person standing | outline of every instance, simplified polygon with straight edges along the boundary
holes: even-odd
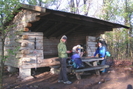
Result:
[[[105,60],[106,52],[106,45],[103,45],[105,44],[101,41],[99,41],[98,44],[98,46],[95,53],[93,57],[95,57],[98,53],[98,57],[104,59],[101,61],[100,62],[101,65],[105,65],[106,63],[106,58]],[[106,69],[105,69],[101,72],[104,73],[105,73]]]
[[[66,66],[67,66],[66,61],[68,57],[67,53],[70,53],[70,51],[67,51],[67,48],[65,43],[67,39],[68,38],[64,35],[63,35],[60,40],[60,44],[59,42],[57,49],[58,47],[58,55],[60,59],[60,64],[61,66],[59,76],[58,83],[64,82],[62,83],[67,84],[71,84],[72,82],[68,80]]]

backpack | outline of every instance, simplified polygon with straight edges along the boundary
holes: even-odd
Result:
[[[79,55],[80,54],[73,54],[71,58],[72,66],[72,67],[76,69],[81,68],[85,67],[84,66],[84,65]]]
[[[106,46],[103,46],[106,48],[105,55],[105,56],[110,57],[111,55],[109,51],[108,51]],[[98,49],[99,50],[100,50],[99,46]]]
[[[108,57],[112,56],[111,55],[109,51],[106,51],[105,55]]]
[[[84,66],[84,65],[81,60],[82,59],[78,59],[74,60],[72,58],[72,67],[76,69],[83,68]]]

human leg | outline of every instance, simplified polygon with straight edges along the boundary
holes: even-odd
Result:
[[[60,61],[61,67],[59,76],[59,80],[68,81],[66,68],[66,58],[62,58]]]
[[[101,63],[101,65],[105,65],[106,63],[106,59],[104,59]],[[106,68],[101,72],[104,73],[106,72]]]

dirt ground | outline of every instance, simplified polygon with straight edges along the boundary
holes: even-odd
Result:
[[[108,72],[100,75],[100,76],[94,74],[84,75],[80,76],[83,78],[81,80],[77,80],[75,76],[76,75],[68,74],[68,76],[70,81],[72,81],[72,84],[68,85],[62,84],[64,83],[57,83],[58,75],[52,74],[48,71],[46,72],[38,73],[36,76],[36,78],[29,80],[25,81],[21,81],[18,77],[18,73],[11,74],[6,72],[4,76],[4,89],[133,89],[133,69],[132,62],[130,61],[115,61],[115,64],[111,67],[110,67]]]

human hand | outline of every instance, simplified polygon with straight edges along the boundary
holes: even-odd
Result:
[[[67,53],[71,53],[71,51],[67,51]]]

